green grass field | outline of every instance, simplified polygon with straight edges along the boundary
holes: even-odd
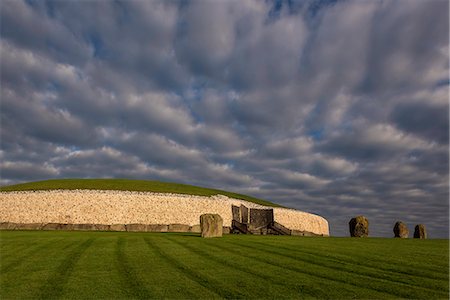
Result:
[[[0,187],[0,191],[21,191],[44,190],[52,190],[63,189],[67,190],[82,189],[109,190],[141,191],[163,193],[170,193],[189,194],[203,196],[210,196],[220,194],[230,197],[268,206],[277,207],[281,207],[280,205],[264,200],[240,194],[220,190],[175,183],[145,180],[115,179],[57,179],[55,180],[47,180]]]
[[[220,298],[270,299],[289,298],[362,298],[379,299],[392,298],[449,299],[449,240],[436,240],[365,238],[314,238],[282,236],[227,235],[222,238],[205,239],[193,234],[159,233],[93,232],[29,231],[1,231],[0,235],[1,241],[0,299],[31,299],[76,298],[80,299],[157,298],[201,298],[205,299]]]

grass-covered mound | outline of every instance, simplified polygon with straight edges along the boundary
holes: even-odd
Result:
[[[214,189],[206,188],[184,184],[145,180],[113,179],[58,179],[54,180],[49,180],[25,183],[1,187],[0,191],[4,192],[9,191],[25,191],[48,190],[72,190],[79,189],[102,190],[138,191],[143,192],[168,193],[186,194],[202,196],[210,196],[219,194],[234,198],[243,200],[263,205],[275,207],[281,207],[280,205],[264,200],[245,195]]]
[[[449,299],[449,273],[448,240],[435,240],[368,238],[304,238],[284,236],[227,235],[221,238],[203,239],[199,235],[151,233],[101,232],[4,231],[0,233],[0,249],[2,257],[0,267],[0,299],[234,299],[299,299],[308,298],[331,299]]]

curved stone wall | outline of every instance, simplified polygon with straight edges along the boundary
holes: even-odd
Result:
[[[83,190],[56,190],[50,191],[0,192],[0,222],[25,223],[101,224],[186,224],[191,226],[199,224],[199,216],[204,213],[213,213],[221,215],[225,226],[231,226],[232,218],[231,206],[243,204],[249,208],[269,208],[257,204],[220,195],[209,197],[178,194],[139,192],[117,191]],[[275,221],[290,229],[309,232],[320,235],[329,235],[328,222],[322,217],[292,209],[274,208],[274,215]]]

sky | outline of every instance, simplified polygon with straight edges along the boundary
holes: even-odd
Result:
[[[394,223],[400,220],[408,225],[411,237],[416,224],[425,223],[430,238],[449,238],[449,2],[444,0],[356,1],[259,1],[254,0],[142,1],[22,1],[2,0],[0,4],[1,127],[0,165],[1,185],[56,178],[128,178],[162,180],[222,189],[252,195],[289,207],[324,216],[329,222],[331,235],[348,236],[349,219],[361,214],[369,218],[369,236],[392,237]]]

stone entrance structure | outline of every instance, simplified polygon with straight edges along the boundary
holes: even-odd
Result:
[[[242,205],[240,207],[232,205],[232,216],[233,216],[231,233],[252,234],[260,234],[291,235],[291,230],[278,223],[274,221],[274,214],[273,209],[260,209],[252,208],[248,209],[246,206]]]

